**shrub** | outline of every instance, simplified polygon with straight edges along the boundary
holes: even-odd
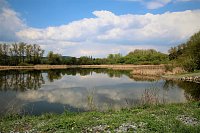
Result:
[[[32,64],[29,64],[27,63],[22,62],[17,65],[19,66],[32,66]]]
[[[181,65],[185,71],[192,72],[197,68],[197,64],[195,63],[194,59],[193,59],[190,57],[186,58],[185,57],[183,61],[182,61]]]
[[[154,60],[153,63],[153,65],[157,65],[161,64],[159,60]]]
[[[166,73],[168,71],[172,72],[174,67],[173,64],[166,64],[164,65],[165,69]]]

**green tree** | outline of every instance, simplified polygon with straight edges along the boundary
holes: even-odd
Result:
[[[19,43],[19,47],[18,51],[19,53],[19,58],[20,62],[23,62],[24,64],[25,56],[25,48],[26,44],[24,42],[20,42],[22,43]]]
[[[119,52],[118,54],[109,54],[107,58],[108,63],[111,64],[117,64],[121,63],[122,59],[121,61],[122,56]]]
[[[48,60],[48,63],[52,65],[58,65],[62,63],[62,60],[61,55],[57,54],[54,54],[53,51],[50,51],[47,56]]]
[[[78,64],[83,65],[89,65],[93,64],[93,59],[90,57],[85,56],[81,56],[78,60]]]
[[[172,60],[174,60],[180,65],[187,71],[193,71],[197,69],[200,70],[200,31],[197,33],[196,33],[192,36],[190,38],[186,43],[178,45],[179,46],[170,49],[169,52],[169,58]]]
[[[166,63],[168,60],[168,55],[164,54],[153,49],[150,49],[144,50],[137,49],[132,52],[128,53],[125,57],[125,59],[124,59],[126,64],[159,64]]]

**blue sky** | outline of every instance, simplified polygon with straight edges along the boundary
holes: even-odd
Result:
[[[21,17],[24,18],[28,26],[39,28],[44,28],[50,26],[58,26],[60,25],[69,23],[69,22],[85,18],[90,18],[95,16],[91,13],[94,11],[99,10],[107,10],[112,12],[116,14],[116,15],[129,14],[147,14],[145,13],[161,14],[168,11],[174,12],[175,11],[181,11],[199,9],[200,7],[200,2],[196,1],[184,2],[171,2],[167,4],[163,8],[149,9],[142,3],[140,2],[134,2],[130,0],[55,0],[8,0],[8,2],[12,8],[16,11],[20,13]]]
[[[126,54],[132,50],[137,49],[144,49],[153,48],[166,53],[169,48],[187,40],[191,35],[200,30],[200,0],[120,0],[43,0],[0,0],[0,42],[18,42],[23,41],[29,43],[35,43],[39,44],[47,51],[52,50],[59,53],[72,56],[91,55],[95,57],[104,57],[110,53],[119,53]]]

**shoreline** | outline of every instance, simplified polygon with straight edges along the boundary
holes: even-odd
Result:
[[[131,71],[130,74],[134,75],[151,76],[161,76],[166,72],[165,65],[36,65],[32,66],[0,66],[0,71],[9,70],[43,70],[60,69],[77,68],[102,68],[106,69],[121,70],[127,70]]]
[[[0,71],[9,70],[44,70],[59,69],[78,68],[103,68],[117,70],[129,70],[131,75],[136,76],[140,76],[147,77],[145,76],[158,77],[163,78],[167,80],[178,80],[187,81],[191,82],[200,83],[200,71],[199,71],[192,73],[184,73],[184,71],[180,68],[175,68],[170,72],[171,71],[166,71],[165,65],[161,64],[162,65],[132,65],[129,64],[125,65],[43,65],[25,66],[0,66]]]
[[[161,76],[165,79],[170,80],[178,80],[191,82],[200,83],[200,71],[196,71],[198,72],[188,73],[183,73],[172,75],[165,75]]]
[[[0,70],[16,70],[20,69],[18,70],[29,69],[58,69],[75,68],[109,68],[119,70],[132,70],[136,68],[144,68],[153,69],[164,68],[164,65],[130,65],[126,64],[128,65],[41,65],[25,66],[0,66]]]
[[[25,115],[25,116],[14,115],[10,114],[11,115],[3,116],[0,120],[0,131],[5,132],[80,132],[84,133],[103,132],[128,132],[132,131],[137,132],[192,132],[197,133],[200,129],[200,125],[199,110],[200,102],[189,102],[187,103],[159,104],[157,105],[143,105],[131,108],[124,109],[117,111],[112,110],[105,112],[94,111],[79,113],[75,113],[66,111],[62,114],[53,114],[49,113],[38,116]]]

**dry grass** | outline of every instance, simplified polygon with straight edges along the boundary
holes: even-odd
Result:
[[[64,69],[69,67],[66,65],[35,65],[34,68],[37,69]]]
[[[163,65],[143,65],[145,66],[142,65],[138,67],[133,69],[132,74],[135,75],[149,75],[156,76],[160,76],[164,74],[165,74],[165,66]]]
[[[164,68],[160,68],[156,69],[157,68],[153,69],[149,68],[151,69],[148,68],[136,68],[138,69],[134,69],[132,72],[133,75],[149,75],[156,76],[160,76],[164,74],[165,74],[165,69]]]
[[[173,71],[166,71],[165,75],[166,74],[171,75],[174,74],[172,75],[176,74],[185,73],[186,71],[182,68],[180,67],[176,67],[171,70]]]
[[[173,68],[172,71],[167,71],[164,65],[151,65],[149,66],[139,66],[133,69],[131,73],[134,75],[138,75],[149,76],[161,76],[167,74],[179,74],[185,72],[182,68],[178,67]]]
[[[159,91],[161,91],[157,88],[151,88],[149,89],[145,89],[142,96],[141,101],[142,105],[145,104],[159,104],[160,102]]]

